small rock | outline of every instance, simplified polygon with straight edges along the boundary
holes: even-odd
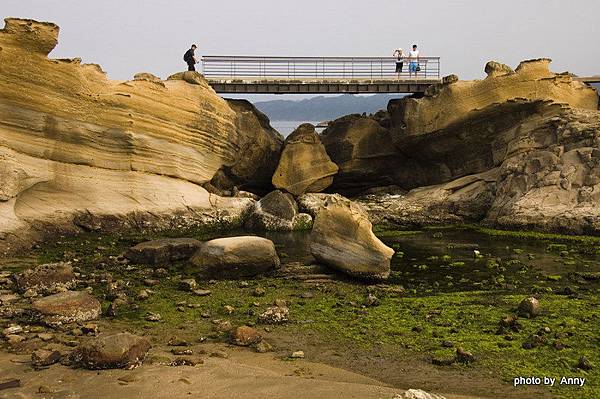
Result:
[[[198,290],[194,290],[193,293],[198,296],[206,296],[211,295],[212,291],[211,290],[197,289]]]
[[[149,294],[147,290],[140,290],[137,296],[138,299],[140,300],[144,300],[148,298],[149,298]]]
[[[82,333],[86,335],[97,335],[99,331],[98,325],[93,323],[85,323],[81,328]]]
[[[304,352],[302,351],[295,351],[291,353],[290,358],[296,358],[296,359],[300,358],[304,358],[305,356]]]
[[[148,312],[145,317],[146,322],[147,321],[154,322],[159,322],[161,319],[162,318],[160,314],[159,313],[149,312]]]
[[[261,335],[253,328],[248,326],[241,326],[232,330],[231,336],[231,340],[233,344],[240,346],[248,346],[259,343],[262,339]]]
[[[592,369],[593,368],[593,364],[584,356],[581,356],[576,367],[583,370],[588,371]]]
[[[150,342],[146,338],[126,333],[117,334],[100,337],[94,339],[77,348],[73,355],[74,362],[82,367],[90,369],[103,369],[126,368],[130,369],[138,366],[144,358],[150,347]]]
[[[233,328],[230,322],[226,320],[219,319],[215,319],[211,321],[215,326],[216,331],[225,332],[229,331]]]
[[[6,336],[16,334],[23,332],[23,328],[19,325],[11,325],[3,330],[3,335]]]
[[[42,341],[46,342],[51,341],[54,337],[54,335],[50,333],[40,333],[36,335],[38,336],[37,337],[41,339]]]
[[[255,349],[258,353],[262,353],[271,352],[273,349],[272,345],[271,345],[267,342],[263,340],[259,341],[254,347]]]
[[[38,368],[46,367],[56,363],[60,361],[61,357],[61,353],[59,351],[53,350],[39,349],[34,351],[31,356],[32,366],[37,369]]]
[[[39,299],[33,302],[32,307],[35,317],[47,324],[53,326],[69,323],[78,322],[83,322],[98,319],[101,313],[101,306],[99,301],[88,293],[84,291],[66,291]]]
[[[227,314],[231,314],[235,312],[235,308],[231,306],[227,305],[226,306],[225,304],[224,309]]]
[[[240,281],[239,283],[239,287],[241,288],[245,288],[249,286],[249,283],[246,281]]]
[[[12,334],[4,336],[6,339],[9,344],[9,345],[13,346],[18,344],[26,340],[26,338],[20,335]]]
[[[522,300],[518,307],[519,314],[523,316],[531,318],[539,315],[540,311],[540,305],[537,299],[533,297],[529,297]]]
[[[183,356],[175,359],[169,364],[172,366],[191,366],[193,367],[204,363],[203,359],[197,356]]]
[[[450,341],[445,340],[441,342],[441,346],[443,347],[450,348],[454,347],[454,344]]]
[[[260,287],[256,287],[253,291],[253,293],[252,294],[257,297],[260,297],[265,295],[266,294],[266,290],[264,288]]]
[[[380,304],[380,300],[374,295],[370,293],[369,293],[366,298],[364,303],[366,307],[377,306]]]
[[[470,363],[476,360],[473,354],[469,352],[464,350],[462,347],[458,347],[456,351],[456,358],[457,362],[464,363]]]
[[[304,299],[309,299],[314,297],[314,294],[311,292],[304,292],[300,294],[300,297]]]
[[[186,356],[191,355],[193,354],[193,350],[189,349],[179,349],[175,348],[171,350],[171,352],[173,355],[182,356]]]
[[[154,279],[145,279],[144,282],[145,285],[150,286],[155,286],[161,283],[159,282],[161,281]]]
[[[289,317],[289,309],[286,307],[273,306],[268,308],[263,312],[259,316],[259,321],[263,323],[270,324],[280,324],[288,321]]]
[[[202,318],[209,318],[211,317],[211,313],[207,311],[203,312],[200,314]]]
[[[445,399],[445,397],[435,394],[429,393],[420,389],[409,389],[402,394],[404,395],[397,394],[391,399]]]
[[[184,279],[179,282],[179,289],[183,290],[184,291],[193,291],[197,289],[198,288],[198,284],[195,279]]]

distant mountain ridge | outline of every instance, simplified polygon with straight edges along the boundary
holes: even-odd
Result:
[[[348,94],[332,97],[320,96],[299,101],[289,100],[276,100],[259,102],[253,103],[257,108],[268,116],[270,120],[281,121],[332,120],[345,115],[359,113],[373,113],[386,108],[390,99],[400,98],[404,96],[400,94],[377,94],[370,96],[360,96]]]

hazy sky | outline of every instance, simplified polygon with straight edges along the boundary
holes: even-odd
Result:
[[[552,67],[555,71],[567,70],[580,75],[600,74],[600,51],[597,43],[600,36],[600,0],[506,0],[498,1],[476,0],[367,0],[360,1],[338,0],[298,0],[293,2],[281,0],[208,1],[152,0],[0,0],[0,17],[13,16],[55,22],[61,29],[58,47],[51,53],[53,57],[81,57],[84,62],[98,63],[113,79],[130,79],[136,72],[147,71],[163,77],[186,68],[181,56],[193,41],[199,44],[199,54],[224,55],[298,55],[389,56],[396,47],[407,49],[413,43],[418,43],[423,55],[442,57],[442,71],[444,75],[454,73],[465,79],[482,77],[484,63],[493,59],[515,67],[521,59],[549,57],[554,60]]]

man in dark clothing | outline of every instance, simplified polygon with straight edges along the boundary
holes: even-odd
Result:
[[[195,64],[197,63],[195,55],[195,51],[197,47],[195,44],[192,44],[191,48],[186,51],[183,58],[186,63],[187,63],[188,67],[188,71],[195,71]]]

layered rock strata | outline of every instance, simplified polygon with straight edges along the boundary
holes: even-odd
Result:
[[[211,195],[201,186],[225,170],[238,185],[262,185],[269,181],[279,155],[282,138],[269,127],[266,119],[245,102],[228,102],[217,95],[200,74],[192,72],[178,73],[164,81],[148,73],[138,73],[132,81],[111,81],[98,65],[82,64],[80,59],[49,59],[48,55],[58,42],[58,26],[29,20],[6,19],[4,29],[0,30],[0,190],[0,244],[4,250],[15,249],[15,241],[39,238],[53,234],[53,230],[102,230],[110,226],[140,228],[158,224],[179,225],[183,223],[234,222],[238,220],[252,201],[245,199],[227,199]]]

